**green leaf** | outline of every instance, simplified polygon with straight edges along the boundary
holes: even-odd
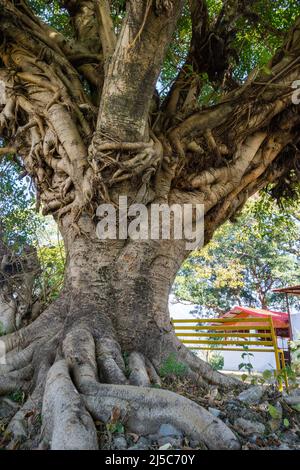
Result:
[[[272,377],[273,376],[272,371],[268,370],[264,370],[266,371],[263,371],[262,375],[265,380],[270,380]]]
[[[116,422],[118,423],[108,423],[106,426],[107,430],[112,433],[124,433],[124,427],[122,423],[120,422]]]
[[[268,410],[268,411],[270,415],[273,419],[277,420],[281,418],[281,414],[279,410],[274,406],[270,404],[269,403]]]
[[[272,70],[267,66],[266,65],[262,67],[262,70],[265,74],[270,75],[272,74]]]
[[[290,424],[288,419],[286,417],[283,421],[284,426],[287,428],[288,428]]]

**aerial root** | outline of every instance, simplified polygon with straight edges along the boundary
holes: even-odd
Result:
[[[100,143],[102,144],[97,144],[97,151],[100,152],[112,150],[133,151],[139,150],[143,150],[147,148],[151,148],[153,145],[153,141],[148,142],[150,143],[138,142],[133,143],[131,142],[114,142],[109,141],[105,142]]]
[[[214,417],[204,408],[186,398],[166,390],[123,385],[94,384],[95,389],[92,394],[83,396],[87,407],[95,419],[108,422],[111,416],[111,412],[114,407],[119,408],[121,416],[127,429],[139,435],[146,435],[156,433],[162,423],[169,423],[181,430],[188,436],[195,440],[202,441],[211,449],[219,450],[223,449],[233,450],[241,448],[237,438],[229,428],[219,419]]]
[[[124,181],[144,172],[154,173],[162,160],[163,154],[163,149],[161,144],[154,134],[148,143],[142,142],[131,143],[131,142],[96,141],[91,145],[91,153],[94,164],[94,169],[96,174],[100,174],[99,180],[105,187],[104,182],[111,185]],[[112,157],[112,153],[123,153],[135,154],[126,159],[117,157]],[[109,166],[113,168],[112,174],[109,176],[102,177],[104,170],[108,170]]]

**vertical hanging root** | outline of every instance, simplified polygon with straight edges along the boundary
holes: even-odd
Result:
[[[85,407],[82,399],[72,382],[69,373],[66,361],[61,359],[53,365],[48,373],[43,403],[42,413],[43,417],[43,436],[44,440],[48,441],[52,450],[98,450],[97,434],[93,420]]]

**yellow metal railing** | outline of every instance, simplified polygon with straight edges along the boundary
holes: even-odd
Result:
[[[226,351],[269,352],[274,353],[278,380],[279,389],[282,390],[282,374],[286,386],[288,389],[288,383],[287,376],[285,372],[285,362],[283,350],[279,349],[277,343],[277,339],[272,317],[263,318],[259,317],[239,318],[195,319],[186,319],[172,320],[176,335],[180,340],[190,348],[196,350],[204,350],[209,351],[213,350]]]

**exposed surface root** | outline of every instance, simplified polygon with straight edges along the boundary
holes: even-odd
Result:
[[[131,385],[141,386],[146,387],[150,386],[150,381],[147,369],[146,368],[145,360],[142,354],[137,352],[132,352],[129,357],[129,371],[130,369],[129,381]]]
[[[69,376],[67,365],[64,360],[60,360],[53,365],[48,374],[43,404],[43,416],[44,438],[51,442],[51,450],[93,450],[98,449],[97,434],[93,420],[85,408],[83,401],[73,384]]]
[[[125,375],[125,366],[120,347],[118,343],[110,338],[105,338],[100,340],[96,344],[96,352],[98,367],[101,379],[106,382],[111,383],[122,384],[126,384],[128,381]]]
[[[126,423],[126,428],[139,435],[144,435],[156,433],[162,423],[169,423],[183,431],[194,439],[202,441],[211,449],[239,449],[240,445],[238,440],[231,430],[219,419],[214,417],[205,409],[193,402],[172,392],[164,390],[130,386],[95,384],[95,390],[92,394],[84,396],[85,403],[94,418],[106,422],[110,420],[112,407],[117,407],[121,410],[121,414]]]
[[[150,379],[151,384],[159,386],[161,386],[161,380],[154,366],[151,361],[147,358],[145,358],[146,369]]]
[[[187,375],[196,383],[205,389],[208,385],[214,385],[225,391],[232,388],[244,388],[245,386],[242,382],[234,378],[225,375],[217,371],[213,370],[211,366],[194,354],[182,344],[172,332],[163,338],[161,347],[162,357],[166,358],[170,355],[175,355],[177,360],[188,367]],[[155,358],[152,359],[155,363]]]
[[[245,386],[242,382],[237,379],[225,375],[219,372],[214,370],[210,365],[193,354],[186,348],[182,348],[179,354],[179,358],[185,362],[198,376],[198,381],[200,377],[201,380],[207,383],[218,386],[224,390],[227,390],[233,388],[244,388]]]
[[[9,374],[1,375],[0,378],[0,394],[3,395],[8,394],[17,390],[21,388],[27,389],[29,384],[28,380],[32,377],[32,369],[30,365],[24,368],[17,371],[10,372]]]
[[[123,354],[112,325],[101,317],[96,309],[94,313],[89,302],[82,312],[79,304],[68,314],[61,314],[58,320],[47,312],[46,317],[41,316],[31,327],[20,333],[21,340],[18,347],[14,347],[7,355],[7,363],[0,368],[0,393],[5,394],[18,390],[27,390],[27,400],[11,421],[7,429],[14,441],[25,442],[31,448],[72,449],[97,449],[99,445],[97,433],[93,418],[105,423],[110,423],[113,410],[117,410],[127,430],[140,435],[155,434],[163,423],[168,423],[179,429],[189,438],[203,442],[209,449],[240,449],[239,441],[230,429],[219,419],[210,414],[205,408],[186,398],[166,390],[151,387],[151,385],[162,385],[158,373],[163,356],[158,353],[159,361],[138,351],[132,351],[128,354]],[[217,384],[221,387],[225,388],[238,383],[213,371],[209,366],[174,341],[174,337],[170,336],[167,342],[161,345],[167,355],[174,351],[178,360],[186,364],[189,377],[199,384],[205,383],[203,377],[211,384]],[[26,347],[22,350],[18,349],[21,345]]]
[[[21,441],[34,438],[40,429],[40,414],[43,396],[43,389],[41,390],[39,386],[33,393],[26,401],[24,405],[17,412],[10,422],[7,428],[7,432],[11,435],[13,442]]]
[[[61,297],[55,301],[31,324],[15,332],[2,337],[1,340],[5,346],[5,352],[9,359],[8,352],[17,352],[31,346],[34,341],[47,337],[55,335],[60,329],[67,310],[68,300],[68,296],[61,295]]]
[[[37,343],[32,343],[26,348],[22,350],[18,351],[19,350],[14,350],[10,352],[6,355],[6,364],[0,365],[0,373],[2,374],[6,372],[10,372],[11,371],[20,369],[29,365],[32,359],[33,353]]]

